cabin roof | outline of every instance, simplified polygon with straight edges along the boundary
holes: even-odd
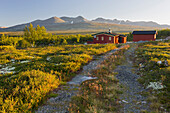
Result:
[[[113,33],[104,32],[101,32],[94,34],[91,36],[99,35],[103,34],[113,36],[117,36],[119,34]]]
[[[132,34],[138,34],[136,35],[141,34],[157,34],[157,31],[155,30],[153,31],[133,31]]]

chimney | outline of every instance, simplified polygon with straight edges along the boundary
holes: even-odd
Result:
[[[109,32],[111,35],[112,31],[109,27]]]

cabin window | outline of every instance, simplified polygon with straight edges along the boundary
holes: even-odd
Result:
[[[109,37],[109,40],[111,40],[111,37]]]
[[[99,40],[98,36],[97,38],[96,36],[96,40]]]
[[[104,40],[104,37],[102,37],[102,40]]]
[[[96,38],[96,35],[93,37]]]

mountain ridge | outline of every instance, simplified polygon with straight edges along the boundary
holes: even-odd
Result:
[[[162,25],[152,21],[138,21],[134,22],[127,20],[110,19],[106,19],[101,17],[99,17],[93,20],[89,20],[83,17],[84,16],[70,17],[64,16],[59,18],[59,17],[54,16],[47,19],[42,20],[38,19],[34,21],[26,23],[13,26],[6,28],[0,28],[1,33],[2,32],[7,31],[23,31],[23,30],[27,24],[28,27],[31,22],[33,25],[34,26],[40,25],[41,26],[45,26],[49,31],[54,30],[61,30],[78,29],[105,29],[110,27],[112,28],[121,29],[119,30],[123,29],[123,25],[126,25],[127,30],[128,28],[129,27],[135,29],[153,29],[158,28],[156,29],[166,28],[170,28],[170,25]],[[107,26],[104,25],[108,24],[107,25]]]
[[[93,21],[93,22],[108,23],[122,24],[129,25],[141,26],[150,27],[158,27],[165,28],[163,27],[167,28],[166,27],[170,28],[170,25],[165,24],[161,24],[163,25],[157,23],[153,21],[133,21],[125,20],[127,21],[123,20],[113,19],[114,20],[110,19],[106,19],[101,17],[99,17],[97,18],[91,21]]]

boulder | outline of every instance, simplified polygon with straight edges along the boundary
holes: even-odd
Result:
[[[166,67],[170,66],[168,64],[168,61],[166,59],[163,63],[164,66]]]

